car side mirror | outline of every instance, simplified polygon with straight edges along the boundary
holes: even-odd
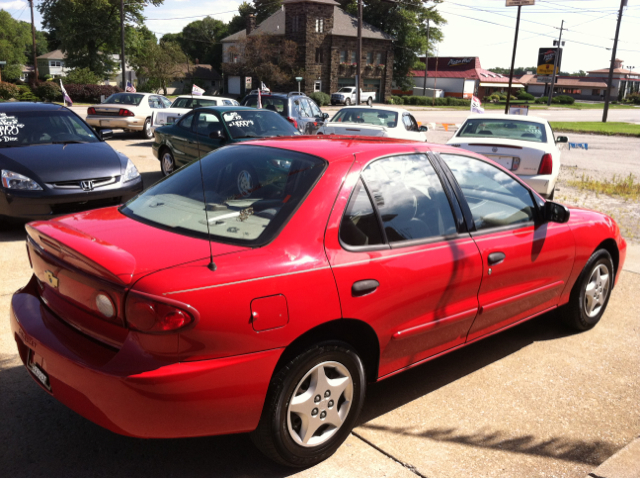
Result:
[[[98,132],[99,137],[104,141],[112,138],[113,136],[113,130],[109,129],[105,129]]]
[[[569,141],[568,137],[564,136],[558,136],[556,140],[556,143],[568,143]]]
[[[227,138],[226,137],[225,133],[221,130],[214,130],[209,134],[209,138],[216,140],[214,139],[224,140]]]
[[[324,120],[328,119],[330,115],[328,113],[324,113],[323,112],[322,117]]]
[[[545,222],[564,223],[568,222],[570,218],[570,210],[566,206],[556,203],[549,201],[547,201],[544,206],[544,218]]]
[[[423,132],[427,132],[428,131],[428,127],[423,125],[422,124],[419,128],[419,131]]]

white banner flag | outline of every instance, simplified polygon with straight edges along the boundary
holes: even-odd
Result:
[[[192,95],[196,95],[201,96],[205,93],[205,90],[201,88],[194,84],[192,87]]]
[[[66,90],[63,85],[61,79],[60,81],[60,85],[63,96],[63,100],[65,103],[65,107],[67,103],[68,105],[72,107],[73,103]]]
[[[471,112],[474,113],[479,113],[481,114],[485,112],[484,108],[482,108],[482,104],[480,100],[480,99],[475,96],[473,96],[471,102]]]

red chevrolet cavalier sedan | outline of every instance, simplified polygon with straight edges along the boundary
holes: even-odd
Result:
[[[12,297],[11,323],[21,358],[36,382],[56,398],[91,421],[120,434],[146,438],[182,437],[251,432],[257,447],[274,460],[291,466],[308,466],[329,457],[348,436],[361,410],[368,385],[559,307],[568,324],[583,331],[599,322],[623,265],[627,246],[614,220],[603,214],[546,202],[511,173],[486,158],[464,150],[415,142],[342,137],[304,138],[253,142],[225,147],[175,172],[120,208],[108,208],[28,224],[27,250],[34,274],[30,283]]]

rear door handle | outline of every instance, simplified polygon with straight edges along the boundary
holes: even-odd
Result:
[[[371,293],[375,291],[379,286],[379,282],[376,280],[362,280],[354,283],[352,287],[352,296],[357,297],[366,295]]]
[[[504,261],[504,260],[506,256],[503,252],[494,252],[488,255],[488,265],[491,266],[498,264],[499,264]]]

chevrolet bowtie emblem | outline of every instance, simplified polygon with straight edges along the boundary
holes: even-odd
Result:
[[[59,280],[58,279],[51,271],[47,270],[45,273],[46,279],[50,286],[57,289],[58,287]]]

